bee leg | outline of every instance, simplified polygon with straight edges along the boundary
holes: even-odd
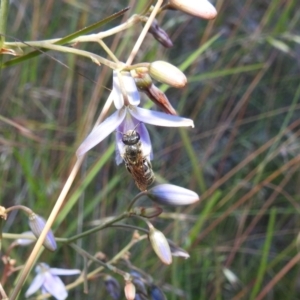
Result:
[[[127,164],[125,165],[127,170],[131,175],[131,171],[128,165]]]

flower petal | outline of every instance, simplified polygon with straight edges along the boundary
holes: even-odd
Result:
[[[66,290],[65,286],[61,279],[57,276],[53,275],[49,272],[45,272],[47,273],[44,273],[45,279],[43,286],[45,290],[57,299],[59,300],[63,300],[67,298],[68,294]]]
[[[173,127],[190,127],[188,126],[194,127],[194,125],[193,120],[163,113],[161,112],[154,111],[137,107],[133,107],[129,108],[130,112],[134,117],[142,122],[158,126]]]
[[[120,86],[119,82],[118,73],[117,71],[113,71],[113,86],[112,91],[110,96],[112,96],[114,101],[114,106],[115,104],[116,109],[121,109],[124,105],[124,101]]]
[[[28,297],[35,293],[38,289],[40,289],[44,282],[45,278],[44,279],[44,274],[37,274],[35,278],[33,280],[25,294],[25,297]]]
[[[114,71],[113,74],[113,85],[112,94],[114,101],[115,106],[118,110],[122,108],[124,105],[124,98],[122,92],[122,86],[124,87],[124,91],[123,92],[127,94],[129,104],[136,106],[139,105],[140,101],[140,96],[137,87],[133,78],[130,73],[131,72],[124,72],[118,73],[118,71]],[[122,83],[120,83],[120,80],[122,80]]]
[[[140,101],[140,95],[137,89],[134,78],[132,77],[130,72],[123,72],[121,73],[124,86],[127,93],[129,104],[136,106],[139,105]]]
[[[52,274],[55,275],[76,275],[81,273],[81,271],[77,269],[66,269],[56,268],[52,268],[48,271]]]
[[[79,147],[76,153],[78,157],[83,155],[89,150],[99,143],[118,127],[122,122],[125,117],[126,113],[127,112],[123,109],[119,110],[114,113],[92,131],[83,142]]]

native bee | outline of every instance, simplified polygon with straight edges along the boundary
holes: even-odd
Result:
[[[121,155],[125,163],[125,165],[128,171],[132,176],[134,180],[136,185],[141,191],[145,191],[149,185],[153,183],[155,179],[151,164],[147,157],[143,154],[142,149],[142,144],[140,140],[140,136],[138,132],[134,130],[130,130],[123,134],[122,138],[122,142],[125,144],[124,153]]]

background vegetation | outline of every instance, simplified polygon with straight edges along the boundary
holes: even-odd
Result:
[[[191,254],[188,260],[176,259],[171,266],[164,267],[144,241],[131,250],[130,258],[132,263],[153,277],[169,299],[300,299],[299,259],[297,240],[299,229],[300,154],[299,150],[300,40],[300,8],[298,0],[224,1],[215,1],[218,12],[216,20],[207,22],[172,10],[160,16],[159,22],[172,38],[175,47],[166,50],[149,35],[135,61],[167,60],[185,71],[190,84],[182,90],[167,89],[167,96],[180,115],[194,119],[195,129],[163,129],[148,125],[154,148],[153,168],[159,180],[177,184],[195,191],[202,197],[201,202],[185,209],[166,209],[163,217],[156,220],[154,225]],[[74,153],[98,116],[111,87],[111,71],[104,66],[97,67],[90,59],[50,51],[35,58],[2,69],[0,87],[0,202],[6,207],[16,204],[27,205],[46,218],[49,214],[75,161]],[[54,229],[56,236],[67,237],[88,228],[98,220],[122,212],[137,190],[123,165],[116,167],[114,159],[114,140],[112,135],[90,152],[69,194]],[[105,30],[118,24],[132,13],[141,11],[146,1],[37,1],[10,1],[6,40],[39,40],[66,36],[129,5],[130,12],[99,29]],[[132,232],[114,228],[105,230],[79,241],[78,245],[91,253],[102,252],[109,258],[122,249],[132,238]],[[83,268],[82,258],[67,247],[63,247],[53,254],[45,250],[40,259],[54,267]],[[105,40],[121,61],[126,59],[138,34],[140,28],[136,27]],[[99,277],[89,282],[89,294],[84,296],[81,286],[70,292],[70,299],[107,299],[103,278]],[[27,219],[20,213],[11,213],[3,228],[3,232],[18,233],[28,230]],[[12,251],[11,256],[20,267],[30,252],[30,247]],[[81,43],[78,47],[102,55],[106,55],[98,45]],[[8,280],[5,287],[8,292],[17,276],[17,271]],[[11,241],[4,239],[2,249],[6,249]],[[237,280],[232,280],[229,271],[236,275]],[[2,64],[12,58],[4,56]],[[145,106],[152,106],[145,99]]]

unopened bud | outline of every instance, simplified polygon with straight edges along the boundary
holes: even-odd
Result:
[[[135,298],[136,290],[134,285],[131,281],[127,281],[125,285],[124,292],[125,292],[125,296],[127,300],[134,300]]]
[[[155,39],[166,48],[170,48],[174,45],[173,44],[170,38],[166,32],[159,26],[157,21],[158,20],[154,19],[148,32],[152,34]]]
[[[133,279],[132,281],[134,284],[136,288],[136,297],[138,293],[146,296],[147,294],[147,290],[145,285],[143,281],[143,279],[139,273],[135,271],[130,272],[130,273]],[[136,298],[134,299],[136,300]]]
[[[21,237],[16,240],[16,244],[20,246],[26,246],[32,244],[35,240],[36,242],[36,238],[35,235],[31,232],[33,231],[26,231],[28,232],[24,232],[20,234]]]
[[[153,84],[152,83],[151,87],[143,91],[154,103],[162,109],[165,113],[173,115],[177,115],[176,111],[171,104],[168,99],[166,95]]]
[[[120,297],[120,286],[117,280],[114,278],[110,276],[106,276],[105,279],[105,286],[107,291],[111,297],[115,300],[119,299]]]
[[[161,205],[179,206],[192,204],[200,200],[199,196],[194,192],[185,188],[170,184],[161,184],[155,186],[147,191],[147,195],[148,195],[150,199]]]
[[[31,229],[31,230],[36,237],[36,238],[40,238],[39,237],[44,228],[46,223],[45,219],[40,216],[37,215],[33,213],[30,215],[29,216],[29,225]],[[55,239],[51,229],[50,229],[47,234],[43,243],[44,247],[51,251],[55,251],[57,247]]]
[[[165,300],[167,299],[164,294],[161,290],[161,289],[156,286],[152,286],[150,291],[151,297],[152,300]]]
[[[150,76],[159,81],[163,83],[165,83],[173,87],[177,88],[181,88],[185,86],[187,82],[186,76],[185,76],[183,72],[178,69],[178,68],[167,62],[163,61],[156,61],[152,63],[151,63],[149,67],[149,72]]]
[[[147,218],[153,218],[158,216],[162,213],[163,209],[157,206],[153,207],[136,207],[132,209],[132,213],[136,215],[141,216]]]
[[[140,67],[133,70],[131,70],[131,74],[135,81],[136,85],[137,86],[139,90],[144,91],[144,90],[149,88],[152,84],[152,80],[149,74],[148,73],[148,68],[144,67]]]
[[[153,249],[157,255],[164,264],[168,265],[172,263],[172,257],[170,247],[166,238],[162,232],[156,229],[152,226],[149,229],[149,239]]]
[[[169,244],[172,255],[172,256],[176,257],[180,257],[186,259],[190,257],[190,255],[183,249],[174,244],[173,242],[169,240],[168,242]]]
[[[213,19],[217,16],[217,12],[215,8],[209,1],[205,0],[169,0],[169,5],[170,3],[171,7],[197,17],[207,19]]]

